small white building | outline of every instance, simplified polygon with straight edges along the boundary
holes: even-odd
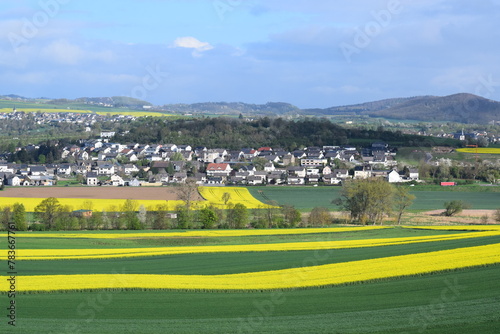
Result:
[[[400,175],[396,170],[393,170],[389,172],[387,176],[387,179],[389,183],[397,183],[402,182],[402,179]]]

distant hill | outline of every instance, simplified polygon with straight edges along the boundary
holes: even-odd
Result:
[[[303,111],[306,113],[320,115],[348,115],[350,114],[406,120],[437,121],[448,121],[464,123],[487,123],[494,120],[500,122],[500,102],[495,101],[471,94],[463,93],[443,97],[433,96],[424,96],[404,98],[389,99],[348,106],[335,107],[324,109],[307,109]]]
[[[10,95],[0,95],[0,99],[6,100],[21,101],[27,101],[34,100],[25,97],[13,94],[8,94]]]
[[[203,113],[228,115],[233,114],[237,115],[241,113],[245,115],[270,115],[299,114],[303,111],[297,107],[287,103],[277,102],[269,102],[265,104],[250,104],[239,102],[205,102],[207,103],[183,104],[170,104],[162,106],[162,109],[178,112],[187,113]]]
[[[239,102],[211,102],[188,104],[168,104],[161,106],[154,106],[149,102],[124,96],[104,97],[84,97],[73,100],[63,99],[44,100],[45,104],[68,106],[76,105],[81,108],[83,104],[103,108],[126,108],[134,110],[143,110],[143,106],[153,107],[154,110],[188,114],[236,115],[255,116],[286,116],[307,115],[322,116],[343,115],[347,116],[353,115],[405,120],[431,121],[446,121],[464,123],[481,123],[485,124],[494,121],[500,122],[500,102],[495,101],[471,94],[462,93],[442,97],[436,96],[422,96],[402,98],[394,98],[358,104],[332,107],[324,109],[300,109],[292,104],[281,102],[269,102],[265,104],[251,104]],[[22,102],[30,102],[36,100],[12,94],[0,96],[2,100]]]

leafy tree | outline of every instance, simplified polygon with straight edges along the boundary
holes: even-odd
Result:
[[[377,223],[381,223],[384,216],[391,214],[393,203],[393,186],[386,181],[380,178],[374,178],[370,179],[361,179],[345,182],[342,187],[341,193],[341,197],[332,202],[340,206],[345,210],[349,212],[352,220],[356,220],[364,224],[370,222]]]
[[[218,222],[218,218],[216,214],[212,209],[208,208],[203,208],[203,209],[199,211],[199,218],[203,229],[211,229],[215,227]]]
[[[401,186],[399,186],[395,188],[394,197],[394,206],[395,210],[397,213],[397,224],[400,225],[402,216],[405,210],[412,204],[415,197],[414,195],[410,194],[408,188]]]
[[[453,201],[445,202],[444,207],[445,205],[445,211],[442,213],[446,216],[452,216],[461,212],[465,209],[469,208],[470,206],[466,203],[461,200],[451,200]]]
[[[138,230],[143,229],[143,227],[136,213],[136,212],[138,205],[137,201],[129,199],[127,199],[123,205],[121,209],[122,213],[121,219],[122,219],[127,229],[132,230]]]
[[[84,200],[81,205],[81,209],[84,210],[93,211],[94,207],[94,203],[90,200]]]
[[[314,208],[313,208],[309,216],[308,220],[308,224],[311,226],[325,226],[330,224],[332,220],[328,209],[323,207],[316,207]]]
[[[57,198],[51,197],[43,200],[40,204],[35,207],[35,213],[36,217],[40,220],[47,230],[54,229],[56,220],[62,211],[61,205]]]
[[[171,161],[183,161],[185,160],[183,154],[179,152],[175,152],[175,154],[174,152],[170,158]]]
[[[229,226],[230,228],[241,229],[245,227],[249,222],[249,213],[247,208],[244,204],[238,203],[237,202],[232,209],[229,209],[228,216],[228,220]]]
[[[182,229],[188,229],[190,225],[190,217],[189,212],[186,207],[182,205],[178,205],[176,208],[177,220],[177,228]]]
[[[222,200],[224,203],[224,205],[228,205],[227,204],[231,198],[231,197],[230,193],[226,192],[224,192],[222,196]]]
[[[9,228],[9,223],[11,222],[12,216],[11,208],[9,207],[5,207],[2,211],[0,216],[0,220],[2,227],[4,230],[8,230]]]
[[[289,205],[285,205],[281,207],[285,225],[286,223],[286,227],[291,227],[289,228],[295,227],[302,221],[302,217],[301,212],[294,207]]]
[[[167,216],[168,212],[168,204],[164,203],[166,204],[160,204],[156,206],[156,210],[154,213],[153,221],[153,225],[152,228],[156,230],[166,229],[169,228],[169,224],[170,220]]]
[[[24,205],[21,203],[15,203],[13,206],[13,218],[12,218],[17,230],[20,231],[24,231],[28,230],[28,227],[26,215],[26,211]]]

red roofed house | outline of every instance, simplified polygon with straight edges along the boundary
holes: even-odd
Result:
[[[225,163],[209,163],[206,172],[207,176],[223,176],[228,177],[230,174],[232,170],[229,164]]]
[[[271,147],[262,147],[258,149],[258,152],[262,152],[266,151],[270,152],[273,151]]]

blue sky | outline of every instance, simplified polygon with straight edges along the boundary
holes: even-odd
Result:
[[[16,94],[32,97],[69,98],[123,95],[142,98],[157,104],[217,101],[237,101],[250,103],[289,102],[302,108],[325,107],[366,102],[385,98],[424,95],[447,95],[463,91],[500,101],[500,0],[355,0],[127,0],[84,1],[78,0],[18,0],[0,2],[0,94]]]

